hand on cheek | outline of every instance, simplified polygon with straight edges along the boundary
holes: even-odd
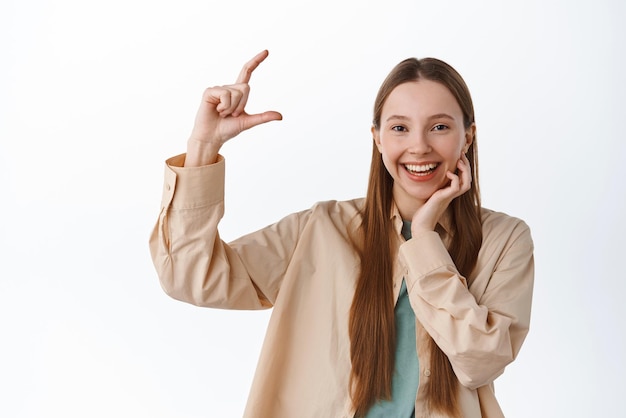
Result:
[[[433,231],[438,221],[446,210],[453,199],[467,192],[471,187],[471,170],[469,161],[463,153],[457,163],[456,169],[456,174],[450,171],[446,173],[449,183],[444,187],[436,191],[425,203],[422,207],[417,210],[413,216],[411,230],[414,237],[420,233],[426,231]]]

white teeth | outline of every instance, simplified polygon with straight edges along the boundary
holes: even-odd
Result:
[[[439,164],[432,163],[431,164],[417,165],[410,164],[406,164],[405,167],[408,171],[415,173],[425,173],[434,170],[437,166]]]

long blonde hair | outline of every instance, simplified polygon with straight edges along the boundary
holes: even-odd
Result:
[[[377,147],[373,143],[373,149],[367,195],[355,247],[359,254],[361,268],[350,312],[349,329],[351,348],[352,370],[350,380],[351,394],[357,417],[362,417],[377,400],[391,398],[391,384],[395,363],[395,327],[392,270],[393,266],[392,242],[393,232],[390,216],[393,199],[393,179],[386,169]],[[474,267],[482,241],[476,139],[474,138],[467,153],[471,165],[472,183],[469,191],[453,200],[450,205],[451,223],[451,239],[448,250],[459,272],[467,278]],[[393,89],[403,83],[425,79],[438,82],[447,87],[456,99],[462,110],[466,130],[475,122],[473,105],[469,91],[462,77],[449,64],[433,58],[416,59],[410,58],[399,63],[389,74],[379,89],[374,106],[373,127],[379,129],[382,109],[387,98]],[[432,374],[425,388],[429,409],[458,417],[457,392],[458,380],[447,357],[431,338],[430,343]]]

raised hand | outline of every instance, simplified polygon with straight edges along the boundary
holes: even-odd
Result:
[[[415,213],[412,220],[411,228],[412,236],[416,236],[421,232],[434,230],[437,223],[453,199],[465,193],[470,190],[472,180],[470,164],[465,154],[462,154],[457,164],[458,174],[453,173],[449,171],[446,175],[451,182],[445,187],[436,191]]]
[[[253,72],[267,57],[269,53],[265,50],[258,54],[243,66],[235,84],[208,88],[204,92],[201,103],[196,116],[194,126],[187,145],[187,154],[184,166],[197,166],[211,164],[216,161],[219,150],[223,144],[243,131],[270,121],[282,119],[282,115],[274,110],[256,114],[248,114],[245,110],[250,90],[249,82]]]

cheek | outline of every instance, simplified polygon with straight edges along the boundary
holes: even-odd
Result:
[[[379,149],[384,156],[389,160],[396,159],[402,154],[403,150],[398,141],[388,140],[384,141]]]
[[[449,158],[452,159],[458,160],[463,152],[463,149],[465,145],[464,139],[463,141],[459,141],[457,142],[450,148],[449,153]]]
[[[382,155],[382,161],[383,165],[385,168],[390,174],[393,173],[395,165],[393,159],[390,159],[388,155],[384,153]]]
[[[398,157],[397,153],[395,153],[393,149],[387,146],[385,146],[380,148],[382,162],[387,172],[393,176],[393,175],[397,170]]]
[[[456,168],[458,162],[461,157],[462,147],[456,147],[456,146],[449,148],[446,152],[444,158],[447,170],[454,172]]]

